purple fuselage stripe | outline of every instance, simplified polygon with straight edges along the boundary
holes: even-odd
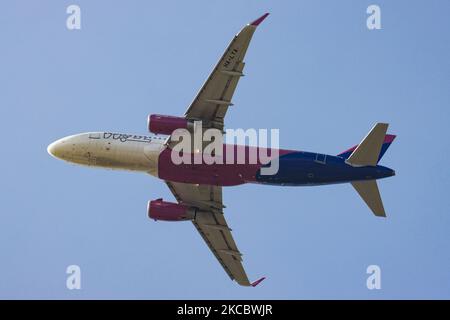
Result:
[[[200,164],[195,164],[193,154],[190,155],[191,164],[175,164],[172,160],[171,156],[172,150],[168,148],[162,151],[159,157],[158,166],[158,174],[161,179],[178,182],[200,184],[227,186],[239,185],[250,182],[255,182],[257,173],[264,163],[260,157],[260,154],[267,155],[270,160],[275,156],[281,156],[297,151],[279,149],[278,154],[271,151],[276,149],[270,149],[246,146],[234,145],[224,145],[222,157],[222,163],[208,164],[202,159]],[[238,154],[245,154],[245,162],[240,164],[238,161]],[[255,155],[253,163],[249,161],[251,153]]]

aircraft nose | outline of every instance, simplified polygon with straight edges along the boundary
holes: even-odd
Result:
[[[52,156],[59,159],[63,159],[67,148],[67,144],[65,140],[64,139],[60,139],[50,144],[47,148],[48,153]]]

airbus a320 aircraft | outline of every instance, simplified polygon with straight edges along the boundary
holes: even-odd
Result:
[[[378,189],[376,180],[396,175],[392,169],[377,164],[394,139],[394,135],[386,134],[388,124],[377,123],[359,145],[337,155],[329,155],[318,153],[279,149],[278,154],[279,168],[277,173],[272,175],[260,174],[264,164],[259,158],[256,164],[174,164],[171,160],[171,149],[170,136],[174,130],[182,128],[191,130],[194,121],[202,120],[203,129],[214,128],[224,131],[224,119],[236,87],[243,73],[244,57],[254,32],[258,26],[269,15],[267,13],[246,26],[235,36],[189,107],[183,117],[159,115],[149,115],[148,120],[149,131],[157,135],[148,136],[102,132],[91,132],[69,136],[56,141],[48,146],[48,152],[55,157],[72,163],[89,166],[146,172],[164,181],[176,198],[177,204],[159,199],[148,202],[148,216],[154,220],[175,221],[190,220],[231,279],[244,286],[255,286],[265,278],[250,283],[242,264],[242,255],[235,242],[223,212],[225,207],[222,200],[222,187],[251,183],[287,186],[305,186],[344,183],[351,183],[356,190],[376,216],[386,216]],[[237,151],[252,152],[254,147],[233,145],[232,150]],[[224,158],[227,149],[224,144]]]

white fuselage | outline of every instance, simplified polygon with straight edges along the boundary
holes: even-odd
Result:
[[[157,136],[149,136],[124,134],[105,132],[89,132],[70,136],[57,140],[48,146],[48,152],[55,157],[75,164],[100,167],[112,169],[140,171],[149,173],[157,177],[158,175],[158,158],[161,151],[165,148],[164,143],[165,139]]]

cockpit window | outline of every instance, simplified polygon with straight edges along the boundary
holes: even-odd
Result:
[[[90,133],[89,135],[89,139],[100,139],[101,137],[100,133]]]

